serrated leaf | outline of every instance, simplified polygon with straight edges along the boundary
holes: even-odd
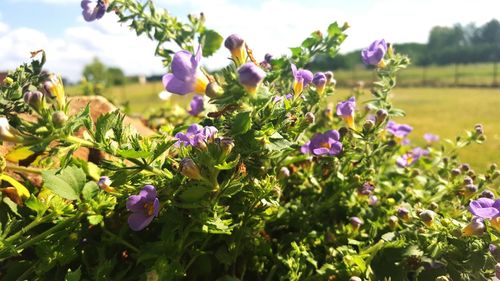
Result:
[[[229,170],[235,168],[238,163],[239,163],[239,158],[240,160],[239,154],[238,156],[235,160],[216,165],[214,167],[219,170]]]
[[[85,200],[89,200],[94,197],[97,192],[99,189],[98,184],[92,181],[90,181],[86,183],[82,190],[82,195]]]
[[[8,197],[3,197],[3,201],[9,208],[13,213],[19,217],[23,217],[18,213],[18,205]]]
[[[327,30],[328,34],[329,37],[333,37],[342,33],[342,31],[340,27],[339,27],[337,22],[333,22],[335,23],[330,24]]]
[[[151,152],[145,151],[127,150],[118,150],[117,153],[120,156],[126,158],[146,158],[150,156],[151,156]]]
[[[203,41],[201,42],[203,47],[202,52],[202,53],[204,57],[208,57],[214,54],[220,47],[222,43],[223,39],[223,37],[215,31],[213,30],[208,29],[203,32],[201,39]]]
[[[243,134],[247,132],[251,127],[252,125],[252,121],[250,116],[250,112],[242,112],[237,114],[233,120],[233,123],[231,127],[231,132],[235,135]]]
[[[36,212],[38,216],[40,216],[44,214],[47,209],[47,206],[46,206],[40,201],[35,197],[33,195],[24,202],[25,206],[32,210]]]
[[[86,178],[85,174],[82,169],[72,166],[65,168],[58,176],[52,171],[42,171],[42,177],[44,182],[44,186],[53,191],[53,192],[66,199],[73,200],[78,200],[85,183]]]

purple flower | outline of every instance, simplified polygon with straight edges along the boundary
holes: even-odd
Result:
[[[369,182],[365,182],[361,187],[358,187],[358,194],[361,195],[367,195],[371,194],[374,189],[375,188],[373,184]]]
[[[406,137],[413,129],[411,126],[404,124],[397,124],[397,123],[393,121],[389,121],[387,124],[386,130],[391,134],[400,139],[402,139]]]
[[[112,182],[110,178],[107,176],[101,176],[98,182],[98,184],[99,188],[107,192],[113,192],[114,190],[115,189],[111,187]]]
[[[181,95],[185,95],[192,92],[200,94],[205,94],[206,88],[209,82],[207,77],[202,72],[199,68],[199,63],[201,59],[201,49],[199,46],[195,56],[187,50],[178,51],[174,56],[171,65],[172,73],[168,73],[164,75],[162,80],[165,88],[169,92]]]
[[[301,147],[301,152],[304,154],[323,155],[327,154],[328,155],[335,155],[339,154],[342,150],[342,144],[339,140],[339,135],[338,131],[334,130],[330,130],[322,134],[317,134],[308,142]]]
[[[484,198],[486,198],[493,199],[494,197],[494,195],[492,191],[488,190],[484,190],[481,194],[480,196]]]
[[[109,0],[97,0],[97,3],[93,3],[96,1],[86,0],[82,0],[81,2],[81,6],[83,10],[82,13],[83,16],[85,21],[89,22],[102,18],[108,8]]]
[[[358,230],[363,224],[363,221],[358,217],[351,217],[350,220],[351,226],[352,226],[354,230]]]
[[[316,90],[319,95],[322,95],[324,91],[326,83],[327,83],[327,79],[326,75],[322,72],[319,72],[314,75],[312,82],[316,87]]]
[[[149,225],[153,219],[153,218],[158,216],[159,208],[159,201],[157,197],[157,193],[154,186],[150,185],[145,185],[138,195],[130,195],[126,203],[126,208],[133,213],[128,217],[128,223],[130,227],[133,231],[139,231],[143,229]]]
[[[187,130],[186,134],[178,132],[174,137],[178,139],[177,146],[183,145],[188,146],[190,145],[194,147],[202,148],[206,147],[206,143],[214,138],[216,133],[218,132],[216,128],[212,126],[203,127],[197,124],[192,124]]]
[[[376,66],[380,64],[387,51],[387,44],[384,39],[380,40],[377,40],[372,43],[371,43],[369,47],[362,50],[361,54],[362,60],[365,65],[372,65]]]
[[[472,220],[462,231],[465,236],[470,236],[474,235],[481,236],[484,232],[486,228],[483,222],[484,219],[479,217],[476,217],[472,219]]]
[[[425,133],[423,136],[424,139],[429,143],[435,142],[439,141],[439,137],[440,136],[429,133]]]
[[[375,195],[370,195],[368,199],[368,204],[371,206],[375,206],[378,202],[379,201],[377,196]]]
[[[274,102],[277,103],[283,101],[284,99],[291,100],[293,97],[294,96],[290,93],[284,96],[275,96],[273,99]]]
[[[303,90],[303,88],[307,86],[311,83],[313,79],[313,75],[311,71],[303,69],[299,69],[294,65],[296,64],[291,64],[292,73],[294,77],[293,87],[294,95],[297,96],[301,94]]]
[[[204,110],[203,97],[199,95],[195,95],[191,101],[190,104],[191,109],[188,111],[190,115],[195,116],[196,116]]]
[[[231,53],[232,58],[236,65],[238,66],[246,62],[247,56],[246,50],[245,46],[246,46],[244,39],[242,39],[239,35],[233,34],[226,38],[224,45]]]
[[[500,215],[500,199],[493,200],[488,198],[480,198],[478,199],[470,202],[469,207],[469,211],[474,215],[481,218],[486,219],[490,219],[496,217]]]
[[[349,127],[353,129],[355,128],[354,121],[354,117],[356,105],[356,101],[355,97],[352,97],[348,99],[349,100],[338,102],[337,107],[336,114],[341,117],[342,117]]]
[[[412,150],[412,151],[405,154],[401,156],[396,159],[396,164],[400,167],[407,167],[411,165],[417,161],[420,158],[429,154],[429,151],[425,149],[419,148],[421,147],[417,147]]]
[[[266,75],[266,73],[259,67],[253,63],[249,62],[244,64],[238,69],[239,81],[244,87],[247,91],[247,92],[251,94],[255,94],[257,88],[260,84]]]

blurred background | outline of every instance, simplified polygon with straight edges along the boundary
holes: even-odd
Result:
[[[312,70],[334,70],[338,93],[331,98],[333,103],[350,95],[353,88],[364,84],[368,90],[375,73],[361,64],[360,51],[374,40],[383,38],[394,44],[396,51],[408,54],[412,61],[411,67],[401,73],[394,96],[396,106],[406,110],[407,116],[397,121],[408,123],[415,128],[411,139],[417,146],[424,143],[422,135],[427,132],[439,135],[443,138],[454,138],[478,123],[484,124],[487,140],[483,146],[474,145],[463,150],[460,155],[479,170],[483,170],[492,162],[500,162],[500,66],[500,1],[494,0],[459,1],[447,0],[436,1],[382,0],[338,1],[334,0],[301,1],[297,0],[260,0],[254,1],[232,0],[156,0],[155,4],[183,20],[187,14],[205,12],[207,27],[216,30],[224,36],[237,33],[245,39],[259,61],[267,53],[277,56],[290,53],[288,47],[297,46],[314,30],[324,30],[332,21],[348,22],[351,27],[340,54],[334,60],[319,57],[308,67]],[[47,54],[47,69],[63,75],[69,95],[103,95],[130,114],[145,116],[164,105],[158,97],[163,88],[159,79],[166,71],[159,58],[154,57],[155,44],[144,37],[138,37],[125,26],[120,25],[113,13],[108,13],[100,20],[89,23],[83,21],[79,0],[1,0],[0,5],[0,82],[9,70],[30,59],[30,51],[44,49]],[[229,64],[227,49],[222,48],[213,56],[204,60],[203,65],[209,70],[217,70]],[[172,97],[164,103],[176,103],[187,110],[189,97]]]

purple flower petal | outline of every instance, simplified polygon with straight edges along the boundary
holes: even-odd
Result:
[[[139,195],[144,197],[146,200],[147,201],[152,201],[157,197],[157,193],[155,187],[151,185],[145,185],[141,191],[140,190]]]
[[[198,95],[195,95],[190,103],[190,105],[191,109],[188,111],[190,115],[195,116],[196,116],[201,113],[204,109],[203,97]]]
[[[177,94],[184,95],[192,92],[193,90],[193,83],[191,82],[186,82],[177,78],[174,74],[168,73],[163,76],[162,80],[166,90],[169,92]]]
[[[149,216],[145,214],[141,213],[133,213],[129,215],[128,220],[129,227],[134,231],[139,231],[147,227],[152,221],[154,217],[155,216]]]
[[[192,53],[186,50],[178,51],[174,56],[172,60],[171,67],[173,75],[178,79],[187,82],[192,82],[196,73],[198,66],[199,59],[198,58],[199,54],[193,57]]]
[[[145,199],[143,196],[139,195],[132,195],[128,197],[126,204],[126,208],[131,211],[134,212],[139,212],[143,211],[144,207],[143,207]]]
[[[496,202],[491,199],[487,198],[480,198],[469,203],[469,211],[474,215],[483,218],[487,218],[489,219],[494,217],[500,214],[500,210],[494,207],[494,205]]]

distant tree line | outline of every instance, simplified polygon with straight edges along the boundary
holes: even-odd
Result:
[[[410,43],[394,44],[394,47],[398,52],[408,54],[412,61],[413,65],[421,66],[434,65],[462,64],[500,61],[500,22],[494,19],[481,26],[477,26],[473,24],[463,25],[457,24],[452,27],[435,26],[430,32],[427,44],[415,43]],[[327,69],[334,66],[334,69],[351,69],[360,63],[360,49],[346,54],[340,54],[332,59],[328,57],[317,57],[310,68],[319,69]]]

